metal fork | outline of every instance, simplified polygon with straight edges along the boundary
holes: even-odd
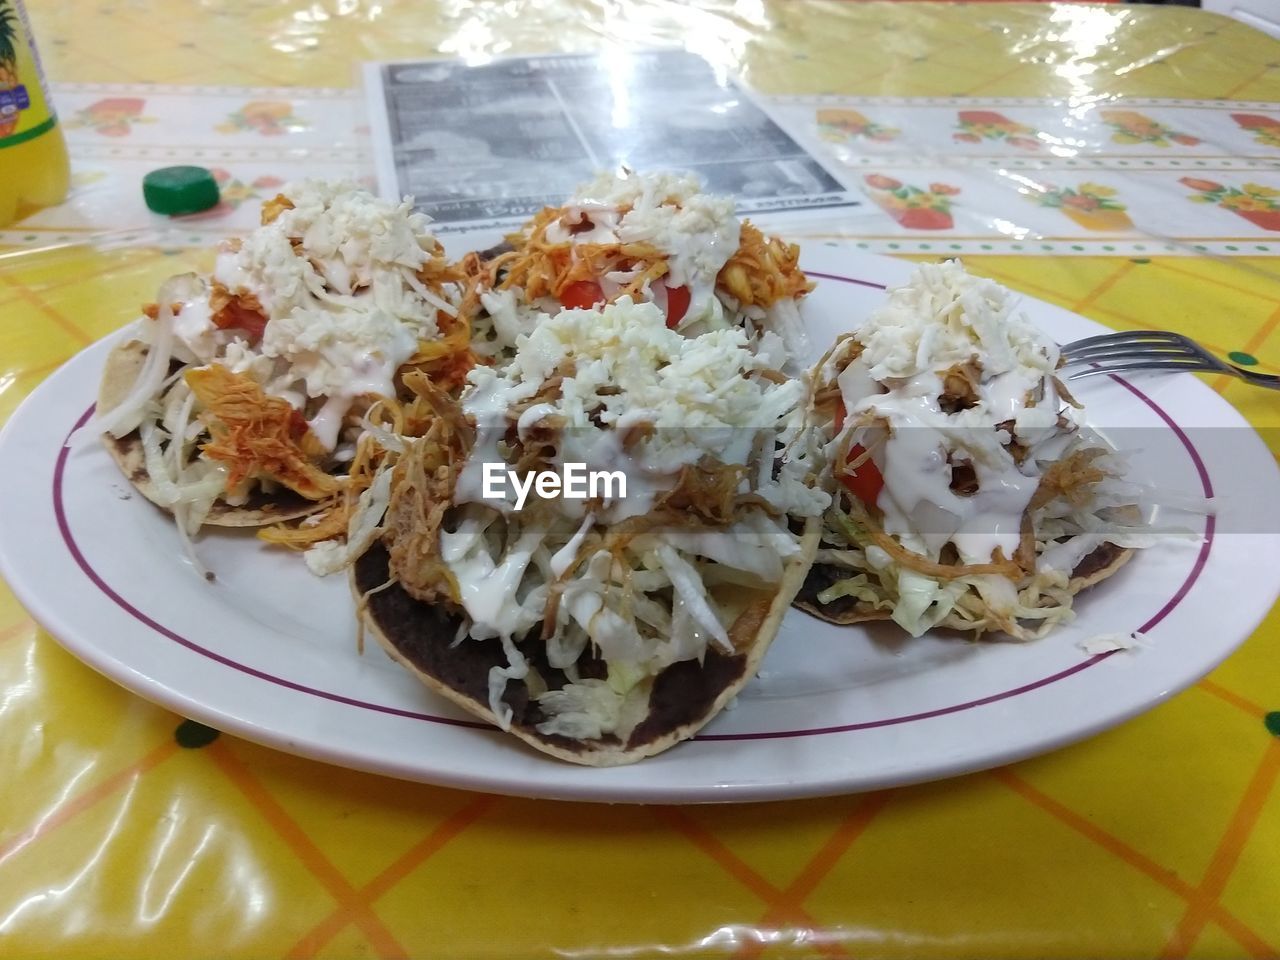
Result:
[[[1169,331],[1130,331],[1085,338],[1062,346],[1065,367],[1076,367],[1066,375],[1069,380],[1094,375],[1146,370],[1167,371],[1207,372],[1231,375],[1257,386],[1280,390],[1280,377],[1246,370],[1221,360],[1190,339]]]

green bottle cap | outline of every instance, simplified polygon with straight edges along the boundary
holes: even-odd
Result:
[[[197,166],[173,166],[151,171],[145,175],[143,181],[143,195],[147,207],[155,212],[171,216],[196,213],[209,209],[217,205],[220,198],[218,185],[209,169]]]

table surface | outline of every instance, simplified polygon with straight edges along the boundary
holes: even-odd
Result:
[[[127,693],[63,652],[0,586],[0,947],[9,956],[97,957],[744,956],[1270,957],[1280,955],[1280,720],[1280,644],[1276,614],[1207,680],[1119,728],[1042,758],[945,782],[860,796],[729,807],[610,807],[497,798],[393,781],[304,761],[198,727]],[[1236,23],[1186,8],[1009,4],[945,5],[742,0],[736,3],[439,0],[244,0],[199,4],[173,0],[81,0],[29,6],[48,72],[55,83],[350,87],[360,60],[594,49],[602,41],[680,44],[734,68],[765,93],[915,96],[1154,97],[1280,101],[1280,45]],[[1272,258],[968,256],[971,269],[1115,327],[1173,327],[1280,373],[1280,272]],[[164,276],[187,267],[195,253],[131,246],[7,252],[0,259],[0,419],[61,361],[132,316]],[[1275,395],[1222,378],[1208,380],[1260,428],[1280,424]]]

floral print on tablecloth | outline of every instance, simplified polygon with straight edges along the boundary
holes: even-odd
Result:
[[[1114,131],[1111,138],[1112,143],[1127,145],[1145,144],[1162,148],[1167,148],[1174,144],[1185,146],[1196,146],[1202,143],[1201,139],[1176,130],[1139,112],[1124,110],[1105,110],[1100,113],[1104,121]]]
[[[1042,206],[1058,210],[1086,230],[1100,232],[1132,230],[1133,224],[1126,211],[1126,206],[1116,199],[1117,190],[1109,186],[1087,182],[1074,187],[1058,187],[1051,185],[1044,185],[1029,191],[1028,196]]]
[[[817,111],[816,116],[819,132],[823,139],[832,142],[841,143],[860,138],[875,142],[890,142],[898,138],[901,132],[897,129],[876,123],[858,111],[846,109],[822,109]]]
[[[864,177],[868,195],[903,228],[918,230],[948,230],[954,227],[950,198],[960,193],[959,187],[939,182],[930,183],[926,189],[905,184],[898,180],[881,174],[871,174]]]
[[[220,193],[220,202],[211,209],[184,218],[184,220],[194,220],[213,219],[229,215],[247,201],[262,199],[285,184],[285,179],[271,175],[260,175],[248,183],[232,175],[227,169],[214,167],[210,171],[218,185]]]
[[[959,132],[953,133],[953,139],[958,142],[976,144],[986,140],[1002,141],[1020,150],[1035,151],[1040,150],[1039,132],[1035,128],[1016,122],[996,111],[966,110],[957,112]]]
[[[1058,100],[1024,98],[841,96],[826,94],[771,99],[783,128],[801,131],[818,162],[843,171],[869,218],[865,249],[895,253],[1123,255],[1180,254],[1193,250],[1222,255],[1270,255],[1280,248],[1280,177],[1272,170],[1280,148],[1280,104],[1120,97],[1072,106]],[[148,171],[173,164],[220,165],[221,204],[195,218],[181,242],[195,244],[202,233],[246,229],[257,221],[257,205],[276,193],[280,179],[317,174],[374,186],[368,171],[369,130],[357,95],[338,96],[332,90],[207,88],[196,96],[184,88],[79,83],[54,85],[73,160],[73,186],[93,204],[69,204],[35,214],[40,230],[93,231],[133,225],[153,227],[136,187]],[[1196,207],[1178,197],[1198,198]]]
[[[1237,187],[1203,179],[1187,177],[1180,179],[1180,183],[1196,192],[1188,198],[1195,202],[1212,204],[1229,211],[1268,231],[1280,231],[1280,189],[1250,182]]]
[[[264,136],[275,136],[306,129],[310,124],[294,115],[292,104],[286,101],[252,101],[246,103],[238,110],[228,115],[227,120],[214,128],[217,132],[228,134],[247,132],[255,132]]]
[[[1231,116],[1240,128],[1254,133],[1254,142],[1272,147],[1280,147],[1280,119],[1259,114],[1232,113]]]
[[[73,129],[83,128],[92,129],[101,136],[120,137],[129,135],[136,124],[155,123],[155,118],[143,115],[146,99],[135,97],[112,97],[99,100],[76,112],[67,122],[67,127]]]

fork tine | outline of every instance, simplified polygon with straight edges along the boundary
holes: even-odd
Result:
[[[1099,364],[1072,371],[1066,379],[1073,380],[1092,375],[1140,371],[1228,372],[1225,365],[1215,363],[1208,359],[1196,357],[1188,357],[1184,359],[1155,360],[1135,358],[1128,362],[1114,362],[1105,365]]]
[[[1123,331],[1084,338],[1064,345],[1062,349],[1064,353],[1072,353],[1084,348],[1100,345],[1128,343],[1159,343],[1180,344],[1188,342],[1180,335],[1167,331]]]
[[[1280,376],[1264,374],[1240,368],[1221,359],[1190,338],[1168,331],[1130,331],[1089,337],[1061,346],[1062,367],[1075,367],[1063,375],[1068,381],[1096,375],[1148,371],[1179,372],[1207,372],[1234,376],[1254,385],[1280,390]]]
[[[1201,357],[1201,353],[1186,345],[1136,344],[1132,345],[1118,344],[1101,344],[1079,351],[1073,351],[1066,356],[1065,365],[1089,362],[1096,362],[1105,360],[1148,357],[1154,359],[1190,357],[1189,358]]]

